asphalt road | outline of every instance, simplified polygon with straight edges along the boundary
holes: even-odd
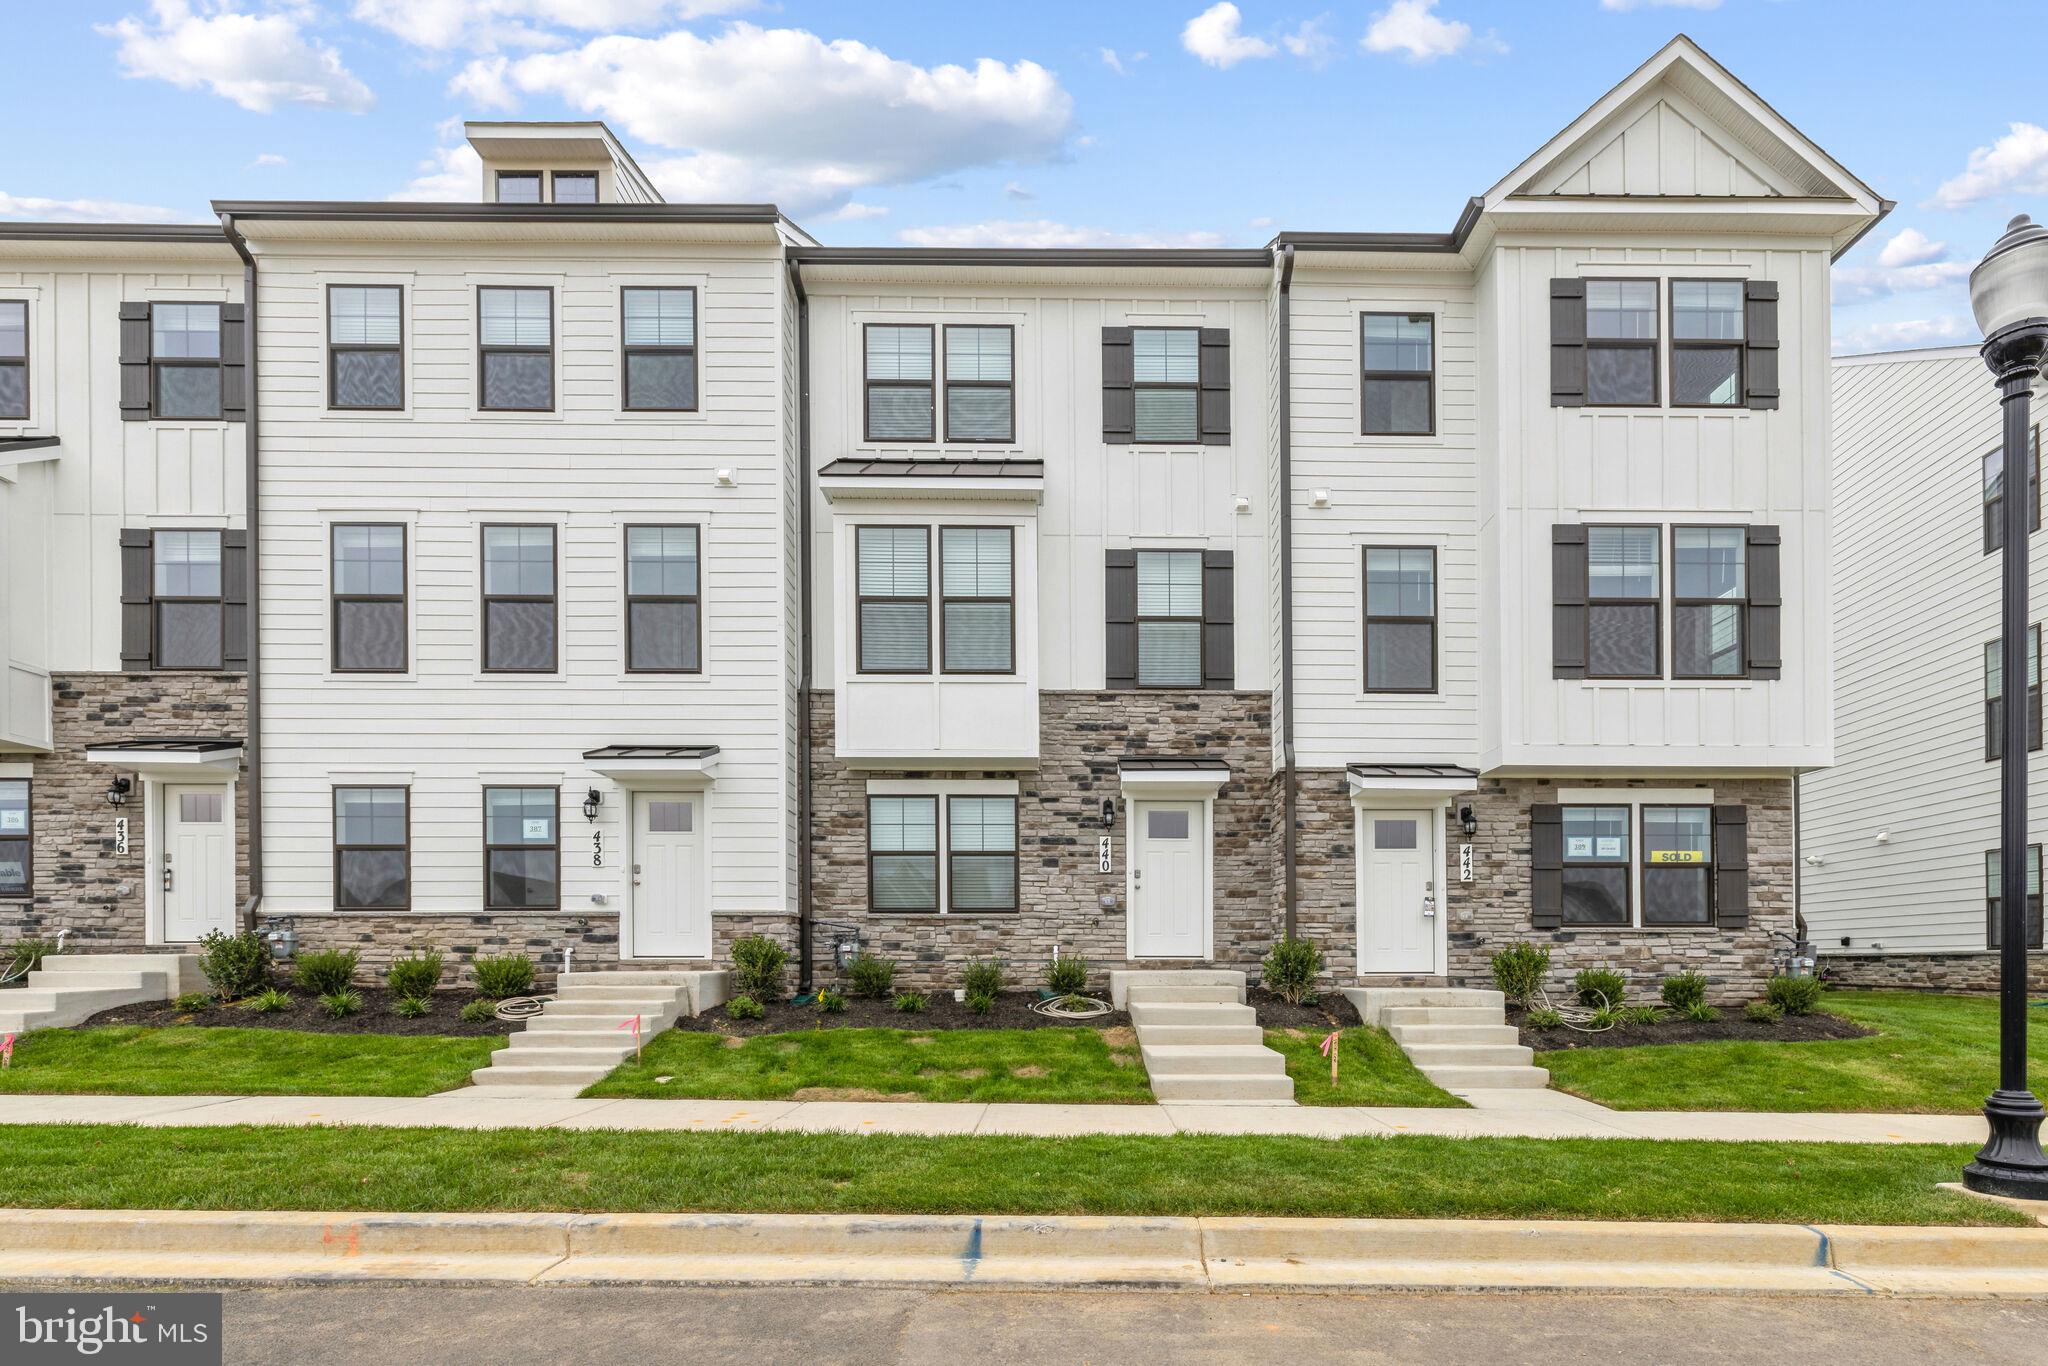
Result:
[[[226,1360],[231,1363],[373,1363],[377,1366],[468,1366],[497,1361],[638,1366],[642,1363],[936,1363],[947,1366],[993,1361],[1081,1366],[1103,1363],[1393,1362],[1449,1366],[1550,1366],[1554,1363],[1751,1363],[1772,1361],[2042,1363],[2048,1356],[2048,1302],[1561,1295],[1223,1295],[811,1289],[328,1287],[230,1290],[225,1307]]]

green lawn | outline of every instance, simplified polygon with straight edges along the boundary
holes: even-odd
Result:
[[[734,1211],[1623,1219],[1878,1223],[2027,1224],[2017,1211],[1935,1190],[1970,1158],[1967,1146],[1510,1139],[1225,1137],[941,1138],[864,1134],[482,1131],[348,1127],[159,1128],[38,1125],[1,1130],[0,1207],[433,1211]]]
[[[683,1030],[666,1031],[647,1045],[642,1062],[629,1061],[583,1093],[593,1097],[775,1099],[795,1098],[1068,1103],[1150,1103],[1153,1097],[1131,1032],[1068,1028],[915,1031],[872,1028],[842,1028],[739,1037]]]
[[[1266,1029],[1265,1044],[1284,1055],[1288,1072],[1295,1082],[1295,1099],[1301,1105],[1368,1106],[1406,1106],[1467,1108],[1465,1103],[1430,1083],[1385,1032],[1371,1025],[1344,1029],[1339,1044],[1339,1084],[1331,1086],[1329,1061],[1319,1050],[1328,1030]]]
[[[0,1093],[389,1095],[422,1096],[464,1085],[474,1069],[485,1066],[503,1038],[329,1034],[276,1029],[169,1026],[113,1026],[42,1030],[23,1035],[17,1042],[12,1067],[0,1071]]]
[[[1865,1039],[1781,1043],[1740,1041],[1591,1049],[1538,1053],[1535,1064],[1550,1070],[1553,1086],[1618,1109],[1973,1113],[1979,1110],[1997,1080],[1998,1012],[1995,999],[1918,993],[1829,991],[1823,998],[1825,1008],[1880,1032]],[[2033,1077],[2048,1077],[2048,1010],[2032,1010],[2029,1049]]]

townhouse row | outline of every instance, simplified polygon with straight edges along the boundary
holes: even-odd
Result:
[[[1724,997],[1751,993],[1795,928],[1794,775],[1830,763],[1828,282],[1831,262],[1889,207],[1694,45],[1677,38],[1436,233],[1284,233],[1254,250],[945,250],[823,247],[770,206],[666,205],[603,124],[469,124],[484,169],[476,203],[220,203],[217,228],[0,225],[0,642],[0,935],[70,933],[72,948],[181,943],[255,921],[286,920],[302,945],[534,952],[544,963],[719,963],[738,934],[778,936],[821,981],[857,948],[896,958],[905,981],[948,982],[967,959],[1249,966],[1288,933],[1317,939],[1333,980],[1481,982],[1501,945],[1546,942],[1559,980],[1585,965],[1708,972]]]

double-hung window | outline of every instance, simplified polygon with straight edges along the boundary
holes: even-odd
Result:
[[[1163,551],[1141,550],[1136,553],[1137,585],[1137,680],[1139,687],[1174,688],[1200,688],[1203,683],[1203,556],[1201,551]]]
[[[943,673],[1009,674],[1014,672],[1014,641],[1013,530],[1008,527],[953,527],[939,528],[941,589],[940,611]]]
[[[1585,402],[1587,406],[1655,406],[1658,402],[1658,281],[1650,280],[1589,279],[1585,283],[1586,329],[1586,379]]]
[[[542,175],[539,171],[506,171],[497,173],[497,202],[512,204],[537,204],[543,202]]]
[[[406,582],[406,529],[399,524],[336,524],[332,529],[332,667],[335,672],[404,672],[408,661]]]
[[[1143,443],[1188,443],[1200,440],[1200,330],[1196,328],[1134,328],[1132,334],[1134,440]]]
[[[25,420],[29,417],[28,306],[25,301],[0,299],[0,420]]]
[[[1743,370],[1745,289],[1743,281],[1672,280],[1671,288],[1671,402],[1676,407],[1744,407]]]
[[[221,532],[213,531],[159,530],[152,537],[153,668],[165,670],[217,670],[223,667],[225,645]]]
[[[32,893],[32,823],[29,779],[0,779],[0,898],[26,898]]]
[[[488,909],[541,910],[560,908],[559,789],[554,787],[488,787],[484,789],[484,844],[486,905]]]
[[[950,795],[947,799],[947,909],[957,912],[1001,912],[1018,910],[1019,861],[1017,831],[1017,800],[1015,796]]]
[[[484,668],[486,672],[552,672],[557,668],[555,527],[530,525],[487,525],[482,529]]]
[[[1660,676],[1660,529],[1653,526],[1601,526],[1586,527],[1588,579],[1586,675],[1591,678],[1654,678]]]
[[[870,796],[868,800],[869,834],[869,907],[873,911],[934,912],[939,909],[937,796]]]
[[[856,592],[857,668],[861,673],[922,674],[931,672],[931,614],[930,539],[927,527],[865,526],[856,528]]]
[[[1708,926],[1714,922],[1713,886],[1714,832],[1711,806],[1642,805],[1641,923],[1645,926]]]
[[[1680,527],[1673,528],[1673,581],[1672,661],[1674,678],[1740,678],[1746,673],[1743,625],[1747,603],[1746,574],[1746,530],[1741,527]]]
[[[2003,754],[2002,644],[1995,639],[1984,646],[1985,693],[1984,710],[1985,738],[1985,757],[1987,761],[2001,759]],[[2040,750],[2043,746],[2042,695],[2040,674],[2041,626],[2036,623],[2028,633],[2027,706],[2028,751]]]
[[[156,303],[150,305],[152,396],[152,415],[169,419],[217,419],[223,416],[222,391],[221,305],[214,303]]]
[[[934,327],[927,325],[867,324],[864,330],[865,376],[865,439],[872,442],[931,442],[935,436]]]
[[[1015,438],[1014,329],[1007,325],[949,325],[944,329],[945,417],[946,441],[961,443],[1005,443]]]
[[[394,412],[404,407],[402,286],[330,286],[328,290],[328,322],[329,408]]]
[[[1608,806],[1567,806],[1563,808],[1563,874],[1562,920],[1565,925],[1627,925],[1631,923],[1631,808],[1625,805]]]
[[[872,911],[908,913],[975,913],[1012,912],[1018,909],[1019,860],[1018,803],[1015,795],[954,794],[944,795],[871,795],[868,799],[869,829],[869,906]]]
[[[1363,435],[1433,435],[1435,418],[1434,315],[1426,314],[1367,313],[1362,316],[1362,391]]]
[[[1983,511],[1983,546],[1985,555],[2001,550],[2004,542],[2003,512],[2003,452],[2002,446],[1991,449],[1982,459]],[[2030,530],[2039,532],[2041,525],[2040,473],[2041,429],[2037,423],[2032,430],[2029,446],[2029,468],[2028,495],[2030,513]]]
[[[622,290],[624,366],[624,408],[634,411],[695,411],[698,405],[697,311],[695,287],[627,287]]]
[[[697,672],[701,669],[699,529],[695,526],[627,526],[626,531],[627,571],[626,618],[627,667],[630,672]]]
[[[558,204],[596,204],[598,200],[598,173],[587,172],[554,172],[551,177],[553,201]]]
[[[1364,620],[1365,691],[1430,693],[1436,690],[1436,640],[1437,622],[1435,549],[1428,547],[1367,547],[1364,552],[1365,609]]]
[[[2027,884],[2026,923],[2028,948],[2043,948],[2042,845],[2034,844],[2026,848]],[[1987,947],[1996,950],[2002,946],[2002,870],[2000,849],[1990,849],[1985,853],[1985,872],[1987,927]]]
[[[487,286],[479,287],[479,407],[491,411],[552,411],[554,407],[554,368],[552,314],[553,290],[549,287],[511,287]]]
[[[334,788],[334,907],[346,910],[369,909],[400,910],[409,909],[409,791],[404,787],[373,787],[347,786]]]

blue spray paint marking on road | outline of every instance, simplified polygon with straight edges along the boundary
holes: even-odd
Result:
[[[982,1222],[978,1217],[974,1222],[961,1258],[964,1277],[968,1280],[974,1279],[982,1254],[983,1236]]]

